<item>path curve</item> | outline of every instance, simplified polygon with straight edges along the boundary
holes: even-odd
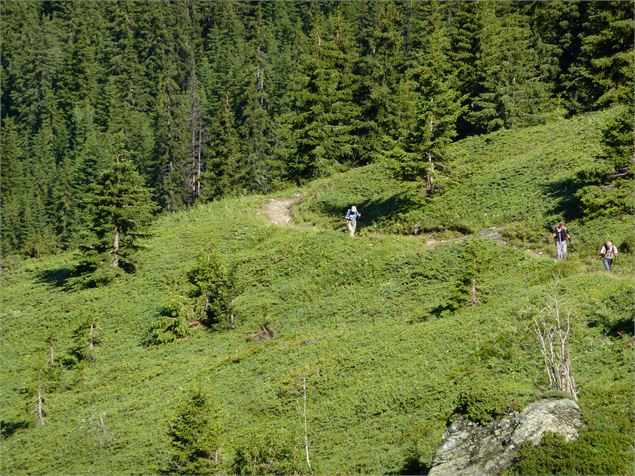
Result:
[[[291,226],[295,224],[291,213],[291,207],[302,199],[302,194],[298,192],[289,197],[270,199],[264,202],[262,208],[271,223],[283,226]],[[503,240],[498,227],[487,227],[472,235],[470,235],[494,240],[506,246],[511,246],[537,258],[546,258],[543,254],[530,249],[514,246]],[[435,248],[438,246],[453,242],[465,240],[468,235],[463,237],[453,238],[443,240],[438,240],[431,237],[424,237],[424,243],[427,248]],[[383,234],[391,234],[389,233],[380,233]]]
[[[294,223],[291,213],[291,207],[298,202],[299,202],[302,196],[299,192],[290,197],[267,200],[262,207],[268,218],[271,223],[279,225],[285,225],[289,226],[294,224]]]

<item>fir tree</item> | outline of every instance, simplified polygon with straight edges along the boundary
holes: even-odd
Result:
[[[410,129],[399,149],[392,153],[399,163],[396,165],[398,173],[402,178],[423,183],[422,189],[427,193],[431,193],[437,186],[438,166],[444,161],[446,149],[456,135],[456,122],[463,109],[461,105],[461,98],[455,87],[456,79],[451,73],[450,65],[447,59],[447,51],[449,47],[449,39],[442,22],[440,6],[434,2],[426,5],[426,11],[419,29],[425,32],[420,49],[417,53],[413,53],[414,60],[407,74],[411,82],[413,108],[414,112]]]
[[[135,267],[134,251],[138,249],[138,238],[145,236],[145,226],[150,222],[154,206],[150,197],[150,190],[145,187],[142,179],[136,171],[129,158],[129,154],[123,147],[123,133],[116,136],[111,149],[111,163],[99,176],[93,192],[89,199],[91,218],[91,226],[92,240],[82,247],[84,259],[78,270],[83,273],[90,273],[86,284],[90,286],[99,284],[100,280],[107,281],[111,275],[103,269],[133,271]]]
[[[177,414],[170,424],[168,435],[170,440],[171,452],[166,472],[172,474],[212,474],[217,470],[219,463],[219,443],[221,428],[219,424],[214,420],[215,412],[208,400],[199,390],[190,390],[186,398],[178,407]]]
[[[479,83],[480,92],[474,102],[474,107],[470,117],[471,123],[481,131],[488,132],[501,128],[519,127],[543,123],[552,107],[550,86],[540,76],[540,59],[533,47],[531,31],[526,17],[515,11],[510,3],[479,3],[482,28],[480,42],[480,50],[477,61],[477,68],[480,72]]]

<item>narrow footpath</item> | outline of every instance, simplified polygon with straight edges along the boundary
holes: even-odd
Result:
[[[284,198],[269,199],[263,203],[262,209],[267,216],[269,221],[273,224],[284,226],[292,226],[295,224],[291,213],[291,207],[302,199],[302,193],[295,193],[294,195]],[[448,243],[464,240],[469,236],[476,236],[491,239],[500,243],[506,246],[512,246],[525,252],[537,258],[546,258],[543,254],[527,248],[520,248],[510,244],[502,239],[502,236],[497,227],[491,227],[482,229],[474,235],[467,235],[462,237],[443,240],[438,240],[431,237],[423,237],[425,246],[429,248],[433,248]]]

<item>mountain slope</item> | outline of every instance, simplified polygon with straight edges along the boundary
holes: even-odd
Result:
[[[535,318],[557,289],[562,308],[573,310],[572,354],[581,407],[590,426],[578,443],[563,446],[573,455],[560,472],[623,473],[632,467],[632,306],[633,300],[632,255],[622,254],[613,274],[604,273],[594,256],[606,230],[615,230],[618,245],[628,238],[630,218],[569,224],[578,245],[565,265],[555,266],[545,225],[557,204],[570,213],[552,184],[566,182],[597,147],[598,132],[610,111],[540,127],[470,139],[453,146],[453,181],[441,199],[422,203],[390,179],[382,165],[371,166],[309,184],[295,210],[296,227],[272,226],[261,206],[268,197],[253,196],[226,200],[159,218],[140,258],[139,271],[101,289],[67,290],[61,285],[77,259],[71,254],[11,263],[12,269],[2,273],[0,292],[3,337],[2,360],[3,473],[146,473],[164,470],[169,453],[168,425],[189,388],[196,385],[211,401],[223,434],[219,451],[223,472],[234,472],[236,454],[270,448],[286,472],[308,472],[303,448],[302,384],[306,381],[308,438],[313,469],[319,473],[425,472],[460,394],[487,394],[488,404],[519,407],[549,392],[533,327]],[[187,295],[187,273],[209,246],[219,251],[240,282],[234,302],[237,327],[220,331],[194,330],[188,338],[158,347],[143,344],[150,327],[174,294]],[[46,426],[33,425],[33,398],[38,372],[52,352],[56,363],[64,360],[73,345],[73,332],[85,317],[95,317],[101,339],[93,362],[56,368],[45,394]],[[442,312],[456,301],[457,276],[476,275],[478,304],[459,303],[455,312]],[[351,239],[342,231],[341,215],[352,202],[365,214],[361,236]],[[430,249],[420,237],[394,235],[419,220],[439,243]],[[471,234],[491,225],[499,227],[511,246]],[[250,338],[264,323],[278,333],[274,339],[259,341]],[[527,461],[548,461],[548,448],[526,453]],[[447,226],[459,214],[460,226]],[[460,196],[471,197],[462,206]]]

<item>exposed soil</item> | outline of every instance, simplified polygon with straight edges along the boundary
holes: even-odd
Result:
[[[271,223],[279,225],[285,225],[289,226],[294,224],[294,223],[291,213],[291,207],[300,200],[302,196],[299,192],[290,197],[277,199],[270,199],[263,204],[263,209]]]

